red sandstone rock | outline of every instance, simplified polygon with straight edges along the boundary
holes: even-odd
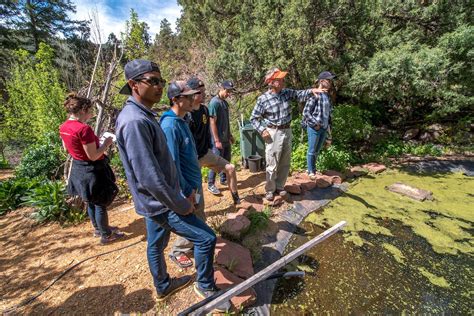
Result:
[[[305,191],[309,191],[315,189],[317,185],[316,182],[311,180],[312,181],[307,181],[300,184],[301,188],[305,190]]]
[[[325,175],[331,176],[335,176],[338,177],[342,180],[346,179],[345,178],[345,176],[340,172],[332,170],[328,170],[322,173]]]
[[[332,182],[330,183],[335,184],[340,184],[344,181],[343,180],[341,177],[337,176],[332,176],[332,180],[331,180]]]
[[[369,164],[364,164],[362,167],[368,170],[373,173],[380,173],[386,170],[386,166],[382,165],[383,164],[373,163],[367,163]]]
[[[243,234],[245,234],[250,226],[250,222],[248,218],[242,215],[240,215],[230,214],[228,219],[224,222],[220,228],[221,233],[222,233],[236,239],[240,239],[241,238]]]
[[[355,166],[350,169],[350,173],[355,177],[357,177],[367,175],[367,170],[360,166]]]
[[[274,198],[273,202],[271,203],[274,207],[282,205],[284,201],[284,197],[280,196],[281,195],[276,195]]]
[[[215,269],[214,276],[216,283],[217,287],[221,289],[226,289],[240,283],[245,281],[224,268],[220,267]],[[232,304],[236,310],[240,310],[243,307],[249,306],[253,304],[256,300],[256,293],[254,289],[250,288],[238,295],[233,297],[231,300]]]
[[[251,277],[254,273],[253,265],[251,255],[249,250],[242,246],[238,244],[224,239],[218,236],[215,251],[215,263],[223,266],[238,276],[244,279]]]
[[[295,183],[291,183],[287,185],[285,185],[284,189],[289,193],[298,195],[301,194],[301,189],[300,184]]]
[[[324,175],[317,175],[316,182],[316,187],[319,188],[324,188],[328,187],[332,185],[332,177]]]

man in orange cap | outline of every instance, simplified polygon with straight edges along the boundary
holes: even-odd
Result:
[[[295,100],[299,102],[304,102],[313,95],[327,91],[324,89],[315,88],[304,90],[297,90],[285,88],[285,78],[288,72],[282,71],[278,68],[272,68],[266,73],[265,82],[270,88],[258,98],[250,119],[254,127],[262,136],[266,143],[265,153],[266,157],[266,183],[265,187],[266,193],[265,198],[269,201],[273,201],[275,193],[281,196],[287,195],[284,189],[285,184],[290,168],[292,142],[291,119],[291,110],[290,101]]]

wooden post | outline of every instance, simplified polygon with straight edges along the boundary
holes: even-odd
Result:
[[[278,270],[292,261],[299,256],[306,252],[317,244],[331,236],[340,230],[346,225],[346,221],[341,221],[332,227],[306,243],[267,267],[243,282],[228,290],[222,295],[216,298],[210,302],[190,314],[193,315],[203,315],[213,310],[217,306],[222,303],[241,293],[257,283],[267,278],[271,274]]]

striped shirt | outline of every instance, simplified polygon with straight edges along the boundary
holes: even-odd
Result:
[[[332,108],[331,102],[327,93],[321,93],[318,98],[315,96],[310,98],[305,105],[303,112],[303,119],[307,126],[312,127],[319,125],[326,130],[328,128],[330,116],[331,116]]]
[[[291,122],[291,107],[289,101],[296,100],[300,102],[304,102],[312,96],[312,89],[304,90],[284,89],[278,93],[274,93],[270,90],[258,97],[257,102],[252,112],[250,120],[254,128],[260,133],[264,131],[267,125],[272,124],[270,125],[280,126],[288,124]]]

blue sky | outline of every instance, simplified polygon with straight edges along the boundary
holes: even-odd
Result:
[[[76,6],[76,14],[72,16],[75,19],[91,19],[96,15],[100,29],[100,35],[93,31],[91,38],[94,42],[99,42],[99,35],[102,42],[106,41],[109,34],[113,32],[118,38],[125,29],[125,23],[129,16],[132,8],[137,12],[140,20],[146,22],[150,27],[149,31],[153,39],[155,34],[159,31],[160,22],[165,18],[171,23],[174,29],[176,20],[180,15],[181,9],[175,0],[72,0]]]

